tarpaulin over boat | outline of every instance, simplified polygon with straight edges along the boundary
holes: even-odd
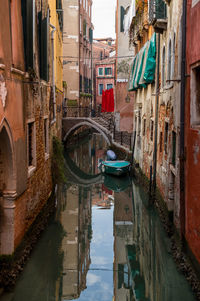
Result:
[[[129,91],[133,91],[138,89],[139,88],[146,87],[146,85],[151,83],[153,82],[155,77],[156,61],[156,34],[154,33],[151,39],[151,40],[146,43],[145,44],[137,54],[134,59],[133,62],[129,79]]]

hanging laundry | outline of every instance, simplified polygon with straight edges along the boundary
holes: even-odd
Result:
[[[106,90],[104,91],[103,89],[102,96],[102,103],[101,112],[114,112],[114,98],[113,87],[112,89]]]

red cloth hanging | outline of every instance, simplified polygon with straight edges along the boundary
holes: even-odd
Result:
[[[114,112],[114,95],[113,88],[107,91],[109,91],[109,105],[108,112]]]
[[[109,90],[102,91],[102,103],[101,112],[114,112],[114,96],[113,89],[109,89]]]

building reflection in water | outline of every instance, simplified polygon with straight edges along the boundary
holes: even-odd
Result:
[[[62,276],[59,280],[58,283],[60,298],[59,300],[66,300],[77,299],[86,287],[86,278],[90,263],[90,243],[92,231],[91,226],[91,191],[86,188],[80,187],[76,185],[73,185],[65,190],[65,197],[63,198],[59,197],[59,202],[60,210],[58,210],[57,218],[61,221],[65,234],[65,235],[62,241],[61,247],[63,254],[63,265]]]

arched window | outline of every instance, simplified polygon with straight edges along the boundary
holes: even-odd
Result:
[[[165,46],[163,47],[162,60],[162,87],[164,87],[166,83],[165,72],[165,61],[166,57],[165,52]]]
[[[168,74],[167,79],[170,81],[171,80],[172,70],[172,53],[171,40],[169,41],[168,56]],[[168,83],[170,84],[170,82]]]

